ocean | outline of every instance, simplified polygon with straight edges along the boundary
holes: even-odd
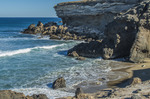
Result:
[[[87,84],[81,86],[84,87],[90,86],[89,82],[98,81],[99,78],[106,78],[106,82],[108,73],[112,69],[109,65],[110,61],[103,60],[100,58],[92,59],[88,58],[84,61],[77,60],[74,58],[67,56],[67,50],[80,43],[84,41],[77,41],[69,40],[71,41],[57,40],[50,40],[48,36],[46,36],[40,39],[39,40],[38,35],[23,34],[19,32],[28,27],[31,23],[37,24],[39,20],[43,23],[52,22],[58,22],[62,20],[58,18],[0,18],[0,90],[6,90],[10,89],[18,92],[22,92],[26,95],[39,94],[46,94],[50,99],[54,99],[58,97],[69,96],[73,96],[74,93],[66,90],[75,90],[74,85],[75,86],[81,83],[86,82]],[[52,82],[59,77],[64,77],[66,80],[67,89],[66,87],[64,90],[53,90],[51,87]]]

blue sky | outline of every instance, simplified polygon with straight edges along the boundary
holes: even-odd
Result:
[[[56,17],[55,11],[53,7],[55,5],[58,3],[62,2],[73,1],[78,1],[76,0],[0,0],[0,17]]]

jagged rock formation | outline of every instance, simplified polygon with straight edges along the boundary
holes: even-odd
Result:
[[[104,33],[104,37],[102,42],[97,43],[96,41],[88,43],[83,44],[83,43],[76,46],[68,51],[68,54],[72,52],[72,51],[76,51],[79,55],[79,56],[92,57],[98,57],[102,56],[105,59],[110,59],[122,57],[129,56],[131,62],[143,62],[144,58],[150,58],[150,5],[150,0],[145,0],[139,3],[138,3],[132,7],[128,10],[115,18],[112,22],[110,22],[105,26]],[[130,4],[128,5],[133,4],[133,2],[131,3],[127,2]],[[114,10],[113,8],[112,11]]]
[[[120,57],[129,56],[130,56],[130,60],[134,62],[142,62],[144,58],[146,58],[150,57],[150,18],[150,1],[148,0],[144,2],[142,2],[133,8],[129,10],[124,14],[118,17],[112,22],[108,24],[106,29],[105,32],[106,38],[107,36],[103,50],[103,57],[107,59]]]
[[[27,34],[36,34],[40,33],[42,38],[43,35],[49,35],[50,37],[50,39],[54,39],[61,40],[61,39],[66,40],[84,40],[89,42],[90,41],[94,40],[96,38],[88,37],[90,36],[83,34],[85,35],[78,35],[74,33],[70,33],[68,29],[69,28],[63,25],[58,25],[57,23],[53,22],[51,22],[44,24],[39,21],[37,25],[33,24],[31,24],[27,29],[23,29],[25,30],[21,32]]]
[[[69,26],[69,31],[81,34],[87,34],[96,38],[103,38],[105,29],[107,24],[113,21],[117,15],[119,15],[124,12],[135,6],[140,0],[83,0],[85,1],[80,1],[64,3],[61,3],[54,7],[57,13],[58,17],[62,18],[64,24],[66,24],[68,28]],[[91,33],[92,35],[90,35]]]
[[[66,80],[62,77],[59,78],[53,82],[52,88],[55,89],[61,88],[65,88],[66,86]]]

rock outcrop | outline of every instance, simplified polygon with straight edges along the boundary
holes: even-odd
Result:
[[[18,93],[10,90],[1,90],[0,93],[0,99],[48,99],[46,95],[42,94],[38,95],[26,96],[22,93]]]
[[[59,78],[53,82],[52,88],[55,89],[62,88],[66,87],[66,82],[64,78],[62,77],[60,78]]]
[[[93,1],[88,1],[64,3],[58,4],[55,8],[57,12],[57,15],[63,19],[64,23],[72,29],[78,27],[81,29],[82,26],[88,27],[89,30],[93,27],[94,30],[99,32],[95,32],[99,39],[102,37],[102,42],[93,41],[88,43],[82,43],[76,46],[68,51],[68,54],[73,53],[71,52],[76,51],[79,56],[90,57],[102,57],[105,59],[111,59],[123,57],[129,57],[130,61],[135,62],[142,62],[146,58],[150,58],[150,0],[97,0],[95,1],[91,0]],[[94,36],[95,36],[95,34],[90,32],[90,30],[82,31],[77,29],[72,30],[79,33],[81,33],[80,32],[84,34],[85,32]],[[111,18],[111,21],[107,18],[110,14]],[[100,18],[99,16],[104,16],[104,18]],[[102,20],[104,23],[99,24]],[[94,16],[95,17],[94,19],[90,18]],[[79,19],[80,22],[78,22],[78,17]],[[75,25],[75,23],[77,24],[79,25]],[[99,28],[98,30],[97,28],[98,26]],[[88,22],[90,23],[85,23]]]
[[[22,33],[29,34],[41,34],[41,38],[43,35],[47,35],[50,36],[50,39],[54,39],[61,40],[61,39],[66,40],[84,40],[88,42],[93,40],[95,39],[94,37],[90,37],[90,36],[85,34],[83,35],[73,33],[68,30],[68,29],[69,28],[64,25],[58,25],[57,23],[53,22],[51,22],[44,24],[39,21],[37,25],[33,24],[31,24],[28,28],[23,31],[22,32]]]
[[[107,24],[111,22],[115,19],[115,17],[135,6],[140,0],[82,0],[84,1],[80,1],[63,3],[58,4],[54,7],[57,13],[58,17],[62,18],[63,22],[63,24],[66,24],[70,31],[81,34],[87,34],[92,36],[96,38],[103,38],[105,29]]]

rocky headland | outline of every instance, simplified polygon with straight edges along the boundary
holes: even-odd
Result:
[[[61,3],[57,5],[54,7],[56,11],[58,16],[63,19],[63,24],[67,24],[66,25],[71,32],[74,32],[80,34],[89,34],[96,38],[98,40],[87,43],[83,43],[76,46],[68,51],[68,55],[71,55],[72,52],[76,52],[79,56],[88,57],[102,57],[105,59],[111,59],[123,57],[128,57],[129,61],[136,62],[143,62],[144,58],[150,58],[150,37],[149,39],[150,33],[150,5],[149,7],[150,1],[148,0],[96,0],[93,0],[89,1],[71,2],[65,3]]]

